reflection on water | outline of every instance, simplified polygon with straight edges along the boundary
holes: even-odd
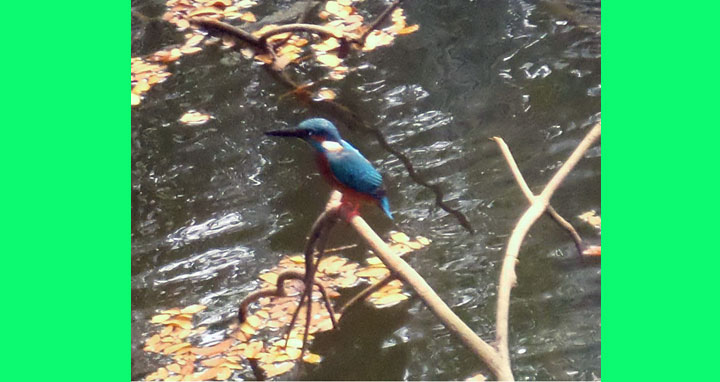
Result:
[[[392,224],[373,208],[363,214],[380,234],[394,228],[433,239],[433,245],[414,254],[409,261],[468,324],[487,341],[494,337],[494,311],[499,265],[510,231],[526,205],[494,143],[487,139],[496,135],[505,138],[532,189],[539,190],[600,115],[600,1],[455,1],[413,1],[403,5],[409,21],[420,25],[420,31],[397,39],[394,46],[358,55],[354,60],[359,69],[337,85],[338,100],[360,115],[369,126],[380,129],[394,148],[406,154],[422,177],[442,186],[447,203],[465,214],[477,232],[472,236],[448,213],[436,207],[433,193],[410,179],[401,161],[384,151],[368,131],[342,129],[343,136],[357,146],[385,175],[395,220]],[[239,299],[255,288],[258,273],[275,265],[283,254],[301,251],[308,228],[322,207],[329,189],[314,171],[311,154],[300,142],[282,145],[264,138],[261,132],[294,124],[313,114],[294,99],[262,69],[227,50],[210,46],[169,66],[172,77],[151,89],[132,115],[132,376],[139,379],[162,364],[161,359],[142,351],[141,345],[153,328],[147,321],[157,310],[200,303],[209,307],[197,317],[206,324],[217,324],[201,340],[212,343],[232,319]],[[512,291],[510,343],[516,379],[588,380],[600,376],[600,264],[578,258],[571,240],[551,222],[541,219],[530,233],[521,252],[517,287]],[[291,379],[462,379],[485,370],[463,346],[447,332],[416,298],[387,310],[361,309],[339,332],[317,337],[311,349],[326,358],[318,367],[297,370]],[[597,242],[600,234],[574,217],[590,209],[600,210],[600,146],[592,149],[552,199],[557,210],[575,224],[583,238]],[[161,22],[132,20],[133,56],[144,55],[181,40],[183,35]],[[210,114],[215,118],[200,126],[184,126],[177,121],[190,108]],[[132,8],[151,17],[164,13],[163,0],[134,1]],[[340,226],[334,239],[340,245],[352,233]],[[273,1],[279,9],[290,2]],[[362,248],[354,253],[360,258],[365,255]]]

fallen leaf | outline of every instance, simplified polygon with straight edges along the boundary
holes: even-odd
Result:
[[[390,271],[385,268],[372,267],[368,268],[362,269],[355,273],[356,277],[373,278],[381,278],[385,277],[390,274]]]
[[[259,341],[256,341],[248,343],[247,347],[244,352],[244,357],[248,359],[257,359],[260,352],[263,348],[263,342]]]
[[[335,67],[339,65],[342,61],[341,59],[336,56],[338,55],[330,54],[322,54],[317,57],[317,61],[326,66],[331,67]]]
[[[431,242],[430,240],[425,237],[421,236],[416,236],[416,240],[420,243],[425,246],[429,245]]]
[[[303,357],[303,361],[309,363],[315,364],[320,363],[322,359],[321,356],[318,355],[313,353],[308,353]]]
[[[265,366],[266,377],[271,378],[278,375],[283,374],[292,369],[294,365],[294,362],[281,362],[283,363],[278,363]]]
[[[207,307],[203,305],[195,304],[196,305],[191,305],[181,310],[181,313],[186,314],[193,314],[197,313],[206,309]]]
[[[416,25],[409,26],[402,29],[396,32],[399,35],[403,35],[412,33],[418,30],[419,29],[419,25],[416,24]]]
[[[392,240],[398,243],[406,243],[410,241],[410,238],[405,233],[401,232],[394,232],[390,234],[391,241]]]
[[[597,215],[595,210],[591,210],[580,215],[579,218],[584,221],[594,226],[595,228],[600,229],[601,225],[601,220],[600,216]]]
[[[390,294],[373,301],[372,302],[375,306],[379,308],[392,306],[404,300],[408,299],[408,296],[404,294]]]
[[[252,12],[245,12],[247,13],[243,13],[240,17],[241,20],[248,22],[256,22],[257,20],[255,16]]]
[[[131,106],[135,106],[138,105],[141,101],[141,97],[138,95],[132,92],[131,93]]]
[[[258,317],[254,315],[247,317],[246,322],[250,325],[255,328],[259,328],[262,323],[262,320]]]
[[[184,348],[188,348],[192,346],[190,345],[192,344],[185,342],[177,344],[176,344],[169,347],[163,350],[163,353],[167,355],[167,354],[171,354],[176,352]]]
[[[234,338],[230,338],[215,345],[210,347],[200,348],[191,348],[191,353],[199,355],[208,356],[213,356],[224,352],[229,349],[232,344],[235,340]]]
[[[217,358],[212,358],[201,361],[201,365],[208,367],[215,367],[219,366],[225,362],[226,362],[225,358],[221,357],[215,357]]]
[[[191,380],[198,381],[205,381],[213,379],[217,376],[218,370],[219,372],[218,368],[211,368],[204,371],[205,372],[197,373],[193,374],[193,375]]]
[[[191,320],[184,317],[176,317],[176,318],[165,321],[164,324],[169,325],[173,325],[178,326],[184,329],[192,329],[192,324]]]
[[[219,381],[223,380],[227,380],[232,374],[232,370],[226,367],[219,367],[215,379]]]
[[[334,91],[330,89],[326,88],[321,88],[316,94],[317,101],[318,100],[332,100],[336,98],[336,95]],[[341,264],[333,271],[335,272],[343,265]],[[321,272],[330,274],[332,272],[326,272],[322,271]]]
[[[179,364],[175,363],[168,365],[167,368],[170,371],[174,373],[179,374],[181,370],[181,366]]]
[[[210,115],[194,111],[187,111],[179,120],[181,123],[189,125],[197,125],[205,123],[210,120]]]
[[[160,315],[153,316],[151,320],[151,323],[163,323],[169,319],[170,319],[171,316],[167,314],[158,314]]]

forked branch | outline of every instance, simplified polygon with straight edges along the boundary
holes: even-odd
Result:
[[[589,132],[570,156],[551,179],[543,190],[541,194],[533,197],[531,205],[520,218],[509,239],[501,271],[498,290],[498,297],[496,317],[496,340],[498,351],[504,365],[510,370],[510,364],[508,338],[510,294],[512,288],[516,283],[515,266],[522,243],[531,226],[545,211],[554,192],[594,142],[600,137],[601,128],[599,121]]]

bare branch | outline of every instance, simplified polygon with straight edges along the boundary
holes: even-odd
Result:
[[[499,354],[502,359],[504,366],[510,369],[508,337],[510,292],[516,282],[515,266],[521,245],[532,224],[541,216],[549,204],[550,199],[557,188],[593,143],[600,137],[601,128],[599,121],[580,143],[567,160],[550,180],[539,196],[534,196],[531,205],[521,217],[515,227],[509,240],[504,259],[499,280],[496,325],[496,341]]]
[[[269,29],[259,36],[258,39],[261,43],[266,44],[267,39],[275,35],[291,32],[293,33],[300,32],[305,32],[312,33],[327,37],[334,37],[340,39],[345,39],[345,35],[340,30],[312,24],[306,24],[297,23],[293,24],[288,24],[275,27],[276,28]]]
[[[358,44],[364,45],[365,40],[370,33],[374,30],[378,28],[380,24],[384,21],[401,2],[403,0],[395,0],[378,16],[368,28],[355,42],[360,43]]]
[[[196,25],[207,31],[209,33],[222,36],[226,35],[237,39],[245,43],[262,52],[268,52],[269,49],[265,41],[261,41],[251,34],[241,29],[224,22],[205,17],[194,17],[188,19],[191,24]]]
[[[490,140],[494,140],[500,148],[507,162],[516,181],[529,202],[532,203],[535,196],[526,183],[515,161],[513,156],[504,140],[499,137],[494,137]],[[559,214],[556,211],[552,206],[548,204],[546,213],[559,225],[566,230],[567,230],[575,243],[578,253],[582,255],[584,250],[584,246],[581,238],[573,226]]]
[[[477,336],[440,298],[420,275],[401,258],[394,253],[388,246],[371,228],[361,216],[349,214],[345,209],[340,209],[341,214],[357,231],[368,243],[383,263],[407,285],[414,289],[418,296],[440,320],[447,329],[456,336],[477,356],[484,361],[496,376],[502,380],[512,380],[512,372],[501,361],[500,357],[494,348]],[[332,198],[337,198],[340,193],[335,191]]]

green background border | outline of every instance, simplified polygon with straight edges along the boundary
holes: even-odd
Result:
[[[718,109],[718,28],[719,4],[712,1],[697,2],[605,1],[602,6],[602,114],[603,118],[602,197],[603,214],[602,335],[602,377],[609,380],[645,380],[658,377],[673,379],[716,379],[717,371],[711,368],[717,362],[718,318],[714,312],[720,301],[717,292],[718,251],[714,242],[717,237],[718,193],[713,181],[718,175],[717,149],[720,125],[714,111]]]
[[[6,5],[3,67],[2,172],[4,282],[5,379],[129,380],[130,374],[130,236],[130,111],[128,99],[129,4],[111,1],[82,4],[42,3]],[[603,379],[612,380],[648,379],[652,377],[687,378],[713,378],[718,339],[716,324],[718,252],[715,248],[718,210],[716,186],[720,122],[714,114],[718,101],[718,3],[713,1],[680,3],[605,1],[602,7],[603,215]]]
[[[4,351],[2,380],[129,380],[130,376],[130,129],[129,81],[130,23],[129,3],[121,1],[94,2],[35,2],[3,3],[3,40],[2,79],[3,109],[0,160],[2,164],[2,231]]]

